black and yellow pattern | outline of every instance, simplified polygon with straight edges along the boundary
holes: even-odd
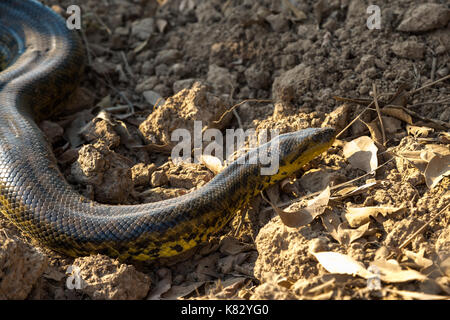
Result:
[[[260,175],[261,164],[241,164],[238,159],[199,190],[177,198],[149,204],[126,206],[103,205],[83,198],[70,187],[59,171],[50,148],[35,121],[49,116],[60,109],[77,85],[83,70],[84,52],[76,34],[68,30],[63,19],[46,7],[33,0],[1,0],[0,5],[0,53],[6,65],[0,76],[0,211],[27,234],[53,249],[72,256],[102,253],[123,259],[145,260],[176,255],[207,240],[209,236],[224,226],[236,212],[260,191],[292,174],[309,161],[330,147],[334,139],[334,130],[330,128],[305,130],[279,136],[279,140],[269,142],[245,155],[246,159],[262,152],[270,152],[280,158],[280,168],[276,174],[269,176]]]

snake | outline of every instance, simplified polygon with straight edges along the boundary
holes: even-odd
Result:
[[[202,187],[181,196],[157,202],[131,205],[114,205],[98,203],[83,196],[66,181],[59,168],[50,144],[38,125],[40,121],[58,114],[72,97],[82,77],[85,60],[84,46],[76,30],[70,30],[62,17],[46,6],[35,0],[1,0],[0,5],[0,55],[1,59],[0,80],[0,212],[24,234],[46,247],[71,257],[101,254],[122,260],[144,261],[176,256],[209,240],[211,236],[220,230],[244,207],[264,189],[294,174],[307,163],[330,148],[335,138],[335,130],[331,128],[309,128],[279,135],[268,142],[252,149],[230,164]],[[262,154],[267,154],[278,159],[278,170],[272,174],[263,174],[261,169],[267,165],[260,161],[248,161]]]

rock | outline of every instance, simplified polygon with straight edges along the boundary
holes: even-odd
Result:
[[[141,67],[141,72],[143,75],[150,76],[154,75],[155,71],[155,67],[153,62],[151,61],[144,61]]]
[[[155,65],[157,66],[161,64],[163,64],[170,65],[174,63],[181,57],[181,53],[178,50],[174,49],[167,49],[169,50],[164,50],[160,51],[156,57],[155,61]]]
[[[213,3],[205,2],[201,2],[196,5],[195,14],[199,22],[203,24],[210,24],[220,20],[222,18],[222,14],[215,8]]]
[[[138,83],[135,89],[136,92],[138,93],[142,93],[149,90],[153,90],[155,87],[159,82],[158,77],[156,76],[151,76],[142,81]]]
[[[275,101],[291,102],[293,100],[299,100],[302,96],[309,88],[310,80],[312,77],[316,78],[320,78],[320,74],[311,66],[307,66],[303,63],[285,72],[275,79],[272,86],[272,95],[275,99]]]
[[[159,93],[152,90],[147,90],[142,93],[145,99],[149,104],[153,106],[157,104],[158,102],[158,105],[161,105],[165,103],[165,101],[161,95]]]
[[[392,50],[397,56],[405,58],[414,59],[421,59],[424,57],[425,49],[425,45],[411,40],[407,40],[407,41],[396,43],[392,46]]]
[[[79,274],[83,283],[81,291],[88,295],[91,299],[98,300],[130,300],[143,299],[147,294],[149,290],[151,282],[148,276],[136,270],[134,266],[123,264],[118,261],[102,255],[89,256],[78,258],[74,261],[73,266],[79,268]]]
[[[295,281],[301,278],[309,278],[317,263],[308,253],[310,245],[309,241],[320,236],[308,226],[299,229],[293,228],[287,228],[282,223],[278,215],[261,229],[255,241],[256,247],[259,255],[255,263],[254,272],[255,276],[261,280],[271,273],[275,273],[287,278],[290,280]]]
[[[195,79],[189,78],[191,79],[185,79],[179,80],[174,82],[173,87],[173,92],[176,93],[177,93],[184,89],[190,89],[196,82],[200,81],[199,79]]]
[[[197,189],[213,178],[213,174],[208,170],[204,170],[201,165],[194,163],[189,164],[187,163],[179,167],[170,168],[167,173],[168,180],[171,187],[178,188],[183,188],[188,190],[197,187]]]
[[[30,293],[33,287],[36,283],[47,267],[48,263],[47,258],[45,255],[22,240],[13,236],[8,236],[3,232],[0,231],[0,300],[9,299],[25,299]]]
[[[78,159],[78,149],[71,148],[62,153],[59,157],[58,155],[58,162],[61,164],[70,164],[74,162]]]
[[[48,139],[50,143],[54,143],[59,140],[62,136],[64,132],[64,130],[61,126],[56,123],[47,120],[43,120],[39,125],[40,128]]]
[[[450,122],[450,111],[447,107],[447,109],[445,109],[439,117],[439,121],[440,120],[447,123]]]
[[[245,70],[244,74],[249,87],[257,89],[264,89],[262,90],[269,88],[271,79],[270,74],[267,70],[263,70],[258,68],[254,65],[251,66],[251,67]]]
[[[95,98],[95,94],[90,90],[86,88],[82,87],[78,87],[74,93],[71,99],[67,102],[63,111],[62,110],[62,115],[71,115],[84,109],[91,108],[94,104]]]
[[[152,164],[147,165],[143,163],[139,163],[132,167],[131,170],[132,178],[134,186],[145,186],[149,184],[152,173],[156,170],[156,165]]]
[[[91,144],[82,146],[78,153],[78,158],[77,162],[73,164],[71,170],[73,175],[76,180],[82,183],[93,184],[100,184],[103,178],[103,174],[106,169],[106,162],[101,152]]]
[[[395,248],[402,244],[406,240],[409,235],[413,233],[421,227],[423,223],[422,221],[405,218],[405,219],[396,222],[392,230],[389,232],[384,241],[384,245],[389,248]],[[414,243],[422,241],[423,243],[423,235],[418,235],[413,241],[413,249],[416,250]]]
[[[449,73],[449,69],[446,67],[445,67],[438,69],[436,72],[436,74],[440,77],[444,77],[448,75]]]
[[[293,104],[289,102],[280,101],[275,103],[274,107],[273,118],[276,119],[282,119],[287,116],[291,116],[296,114],[299,112],[298,111]]]
[[[109,147],[107,148],[113,149],[119,146],[120,142],[120,136],[115,132],[114,128],[111,123],[103,119],[97,118],[92,121],[88,126],[86,126],[82,133],[83,138],[87,141],[91,143],[101,140]]]
[[[349,113],[350,109],[348,104],[343,104],[337,108],[333,111],[327,115],[324,121],[321,126],[322,127],[333,127],[335,128],[337,132],[341,132],[345,127],[348,123]]]
[[[215,127],[219,126],[212,121],[218,120],[226,110],[226,106],[223,100],[207,91],[207,87],[196,82],[191,89],[184,89],[166,100],[166,103],[158,108],[149,115],[146,120],[138,127],[147,143],[166,144],[173,144],[172,137],[172,132],[177,129],[187,129],[190,133],[192,139],[194,136],[194,123],[202,126]],[[219,124],[225,126],[226,122]]]
[[[131,170],[131,161],[124,157],[119,155],[112,151],[100,140],[94,144],[84,145],[79,151],[79,156],[77,161],[72,164],[71,169],[71,173],[75,181],[84,184],[92,185],[94,188],[96,200],[102,203],[116,204],[125,203],[128,199],[133,186]]]
[[[170,71],[169,66],[165,64],[157,64],[155,68],[155,75],[159,77],[160,79],[169,75]],[[156,87],[155,85],[155,89],[156,91]]]
[[[365,70],[371,68],[375,66],[375,62],[376,58],[374,55],[367,54],[362,56],[359,63],[355,69],[355,71],[359,73],[364,71]]]
[[[282,14],[271,14],[265,17],[265,18],[267,22],[271,25],[272,29],[276,32],[284,32],[288,30],[289,29],[289,25],[288,21],[284,15]]]
[[[147,18],[133,22],[131,32],[132,36],[136,37],[140,40],[147,40],[150,36],[155,30],[155,23],[153,18]]]
[[[450,20],[450,10],[443,4],[430,3],[426,3],[418,6],[407,11],[404,16],[402,21],[397,29],[400,31],[413,32],[420,32],[427,31],[440,28],[446,26]]]
[[[168,180],[167,174],[163,171],[155,171],[151,176],[151,183],[152,187],[158,187],[167,184]]]
[[[189,68],[183,63],[174,63],[170,68],[170,73],[180,78],[185,76],[189,74]]]
[[[223,94],[229,94],[236,85],[236,76],[232,75],[226,68],[220,67],[214,64],[210,64],[207,77],[207,81],[216,89],[216,92]]]

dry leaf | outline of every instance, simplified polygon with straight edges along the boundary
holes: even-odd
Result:
[[[205,284],[205,281],[201,281],[197,282],[191,283],[186,283],[182,285],[178,286],[172,286],[169,291],[168,291],[161,296],[161,299],[168,300],[172,300],[179,299],[188,295],[197,290],[203,285]]]
[[[356,229],[345,228],[343,227],[347,224],[346,223],[342,223],[338,226],[337,233],[337,238],[335,238],[340,244],[344,245],[348,245],[352,243],[363,236],[365,234],[369,227],[370,222],[369,222],[365,224]]]
[[[444,130],[450,128],[450,125],[446,122],[434,119],[430,119],[422,116],[418,113],[406,108],[401,106],[397,106],[389,105],[380,110],[381,112],[401,120],[411,125],[429,127],[439,130]],[[413,117],[419,119],[414,124],[412,118]]]
[[[446,276],[450,278],[450,256],[441,262],[439,266],[440,268]]]
[[[438,137],[438,141],[444,144],[450,144],[450,133],[446,132],[441,132]]]
[[[328,212],[321,216],[322,221],[325,228],[335,240],[339,242],[342,245],[348,245],[350,244],[364,235],[368,229],[370,223],[363,225],[356,229],[343,228],[348,224],[344,223],[340,223],[340,220],[336,213],[332,212]]]
[[[318,216],[324,212],[329,201],[330,194],[330,190],[329,186],[321,192],[318,196],[308,201],[306,208],[295,209],[295,211],[288,211],[294,208],[300,204],[297,202],[293,204],[284,210],[282,210],[277,207],[264,197],[263,197],[272,207],[279,215],[283,223],[284,224],[289,227],[296,228],[309,224],[311,222]]]
[[[383,124],[384,127],[386,132],[389,133],[396,133],[401,127],[401,121],[400,121],[397,119],[392,117],[382,116]]]
[[[421,127],[410,125],[406,125],[407,133],[414,136],[415,137],[427,137],[429,134],[434,132],[434,129],[432,128],[425,127]]]
[[[333,211],[328,211],[328,212],[322,215],[321,218],[323,224],[325,228],[333,237],[333,238],[337,240],[338,236],[337,234],[337,230],[339,226],[341,223],[341,221],[338,215]]]
[[[220,252],[225,254],[228,255],[234,255],[251,250],[255,250],[255,246],[252,244],[240,242],[239,240],[233,237],[224,237],[220,242]]]
[[[166,20],[162,19],[157,19],[156,21],[156,25],[158,29],[158,30],[160,33],[164,33],[165,30],[168,24],[168,22]]]
[[[409,291],[392,289],[386,288],[385,290],[389,292],[397,294],[407,299],[426,300],[449,300],[450,296],[445,296],[429,294],[418,292]]]
[[[427,185],[430,189],[434,187],[442,180],[444,176],[450,176],[450,155],[443,156],[437,155],[431,159],[426,168],[424,173],[425,179]]]
[[[379,120],[377,117],[376,119],[369,123],[364,122],[364,123],[367,127],[369,130],[372,140],[381,145],[383,144],[383,136],[381,131],[379,127]]]
[[[420,153],[420,158],[428,164],[431,160],[431,159],[435,157],[435,153],[429,150],[422,150]]]
[[[223,282],[219,280],[215,282],[215,288],[210,289],[210,294],[213,298],[224,299],[229,299],[236,296],[241,288],[245,285],[248,278],[242,277],[237,277],[235,278],[231,278],[224,281]]]
[[[390,283],[399,283],[416,280],[426,280],[427,278],[426,276],[414,270],[403,270],[400,266],[397,261],[393,260],[378,260],[371,263],[370,265],[375,267],[379,270],[380,274],[380,279],[385,282]]]
[[[378,164],[377,153],[378,149],[375,145],[372,139],[366,136],[362,136],[349,142],[344,145],[343,152],[344,157],[355,167],[363,170],[366,172],[370,172],[377,168]]]
[[[346,209],[346,213],[345,216],[348,222],[351,227],[356,227],[361,225],[370,221],[370,216],[376,217],[380,212],[384,216],[391,214],[399,214],[404,212],[407,209],[403,207],[398,208],[394,207],[368,207],[356,208],[358,207],[350,208],[352,207]]]
[[[447,156],[445,155],[450,155],[450,148],[447,146],[446,146],[439,144],[428,144],[424,146],[426,150],[431,152],[436,155]]]
[[[304,173],[298,181],[301,187],[305,190],[312,193],[313,192],[320,191],[325,189],[329,183],[330,179],[330,173],[324,170],[320,169],[311,169]]]
[[[414,251],[410,251],[405,249],[403,252],[407,257],[413,260],[415,264],[424,269],[430,267],[432,264],[433,266],[433,261],[424,257],[425,249],[423,248],[417,253],[412,252]]]
[[[334,194],[335,195],[329,198],[332,200],[341,200],[347,197],[357,195],[365,192],[372,188],[380,183],[379,181],[371,181],[359,187],[353,186],[346,187],[342,189],[341,189]]]
[[[383,108],[382,107],[381,111],[383,114],[396,118],[405,122],[411,125],[413,125],[413,121],[411,115],[405,112],[405,110],[401,107],[387,106]]]
[[[399,156],[407,160],[423,173],[428,163],[427,161],[422,158],[423,154],[422,151],[404,151],[398,153]]]
[[[322,266],[330,273],[349,274],[354,276],[356,275],[367,278],[373,275],[368,271],[366,269],[362,263],[356,261],[350,257],[346,255],[334,252],[311,252]]]
[[[172,277],[171,270],[167,268],[162,268],[157,271],[157,275],[161,280],[157,283],[155,288],[151,291],[147,299],[148,300],[160,300],[162,295],[170,290],[172,285]]]

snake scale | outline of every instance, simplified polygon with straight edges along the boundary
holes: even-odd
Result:
[[[334,141],[335,133],[333,128],[315,129],[311,128],[283,135],[247,153],[242,160],[247,160],[261,152],[271,152],[279,157],[279,171],[272,175],[260,175],[261,164],[235,161],[200,189],[179,197],[158,202],[138,205],[105,205],[86,199],[74,190],[65,180],[58,167],[50,146],[37,124],[41,120],[50,117],[62,108],[76,87],[83,72],[84,50],[76,32],[68,30],[64,20],[50,9],[34,0],[0,0],[0,58],[2,62],[0,76],[0,209],[3,215],[15,224],[24,233],[56,251],[72,256],[78,256],[99,253],[125,260],[129,259],[144,260],[173,256],[196,246],[227,224],[234,214],[262,190],[292,174],[309,161],[328,149]]]

